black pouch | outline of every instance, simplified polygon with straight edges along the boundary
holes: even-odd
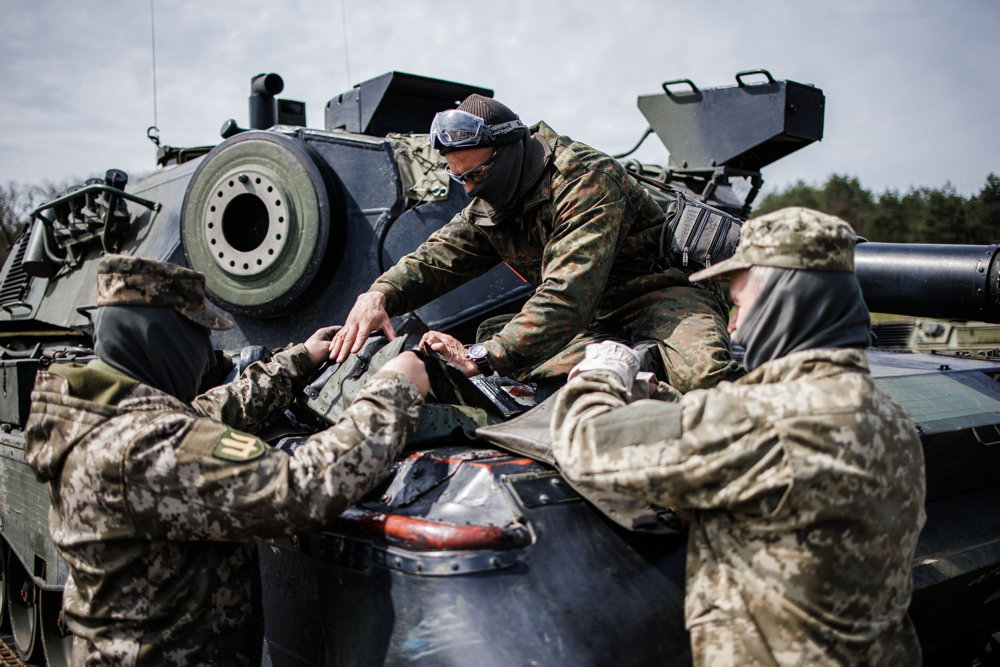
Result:
[[[739,218],[706,204],[678,191],[664,183],[630,171],[630,175],[643,183],[649,184],[663,191],[658,198],[664,211],[665,221],[660,233],[658,265],[676,267],[690,273],[706,268],[733,255],[739,242],[742,222]],[[666,205],[661,201],[664,196],[667,200]]]
[[[665,209],[665,222],[660,235],[659,250],[660,258],[668,258],[670,265],[688,272],[694,272],[708,267],[733,255],[739,242],[742,221],[734,216],[700,202],[680,192],[673,192],[673,200]]]

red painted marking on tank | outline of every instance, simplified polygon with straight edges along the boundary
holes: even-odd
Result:
[[[340,520],[360,528],[367,533],[383,537],[391,541],[404,543],[407,548],[424,551],[443,550],[476,550],[506,548],[517,545],[525,539],[517,534],[510,535],[503,529],[495,526],[456,524],[440,522],[393,514],[374,512],[358,508],[351,508],[341,515]]]

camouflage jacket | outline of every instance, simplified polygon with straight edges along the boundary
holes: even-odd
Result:
[[[537,288],[518,315],[486,344],[492,366],[503,375],[517,377],[518,370],[530,370],[553,355],[604,311],[619,303],[608,291],[636,277],[636,265],[651,266],[659,254],[659,235],[665,216],[657,203],[618,161],[597,150],[556,133],[543,122],[532,128],[533,136],[542,142],[549,157],[540,180],[519,196],[520,211],[500,221],[487,217],[478,199],[375,281],[370,289],[385,293],[388,313],[394,316],[421,306],[502,262],[511,267],[520,277]],[[655,288],[689,284],[685,275],[678,270],[667,271]]]
[[[26,458],[41,481],[50,483],[50,528],[53,540],[71,570],[64,593],[64,610],[75,639],[74,663],[136,665],[259,664],[261,644],[256,551],[248,540],[291,534],[324,525],[378,482],[413,431],[422,399],[410,381],[390,373],[376,375],[337,424],[310,437],[291,457],[250,435],[270,416],[290,403],[294,391],[315,368],[302,345],[250,366],[237,381],[202,394],[189,405],[124,375],[102,362],[54,365],[38,374],[26,436]]]
[[[687,393],[677,403],[649,400],[630,401],[619,380],[606,371],[590,371],[573,378],[558,401],[552,421],[554,452],[564,472],[577,483],[616,491],[664,506],[680,507],[690,518],[685,613],[697,664],[919,664],[919,648],[906,612],[912,592],[911,563],[924,519],[924,471],[921,444],[910,417],[873,383],[862,350],[805,350],[763,364],[736,382]]]

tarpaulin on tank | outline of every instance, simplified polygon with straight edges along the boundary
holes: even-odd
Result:
[[[418,202],[447,200],[450,182],[445,171],[439,166],[443,161],[438,152],[432,149],[429,140],[429,135],[423,134],[387,134],[398,169],[404,197]]]
[[[558,468],[552,449],[550,433],[551,414],[562,390],[561,389],[534,408],[506,422],[481,427],[476,430],[477,437],[503,449],[537,460]],[[678,533],[680,522],[669,509],[654,506],[612,491],[597,490],[573,484],[567,480],[579,494],[589,501],[611,520],[628,530],[659,534]]]

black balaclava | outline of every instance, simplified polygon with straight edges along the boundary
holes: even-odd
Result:
[[[145,384],[170,394],[185,402],[190,402],[197,394],[202,376],[209,366],[214,354],[208,332],[205,328],[189,320],[171,308],[144,306],[104,306],[97,309],[95,316],[95,351],[102,361]]]
[[[513,207],[517,199],[525,151],[525,142],[529,139],[526,136],[524,140],[511,144],[496,146],[497,155],[482,180],[469,191],[469,196],[478,197],[488,204],[496,211],[505,211]]]
[[[537,185],[550,161],[551,151],[545,143],[536,135],[526,135],[523,141],[516,145],[521,147],[520,151],[522,155],[520,174],[515,183],[509,173],[505,178],[503,186],[496,186],[499,191],[509,187],[508,192],[512,193],[510,200],[505,203],[506,209],[497,208],[487,201],[479,191],[478,186],[486,182],[492,169],[482,183],[471,191],[473,196],[478,195],[482,204],[474,206],[478,213],[483,213],[493,218],[494,222],[500,223],[511,215],[517,213],[517,206],[530,191]],[[510,149],[514,146],[503,146],[501,150]]]
[[[869,343],[870,317],[855,275],[849,272],[776,268],[763,284],[746,318],[732,337],[732,343],[745,348],[744,365],[748,372],[769,361],[801,350],[823,348],[865,348]]]

